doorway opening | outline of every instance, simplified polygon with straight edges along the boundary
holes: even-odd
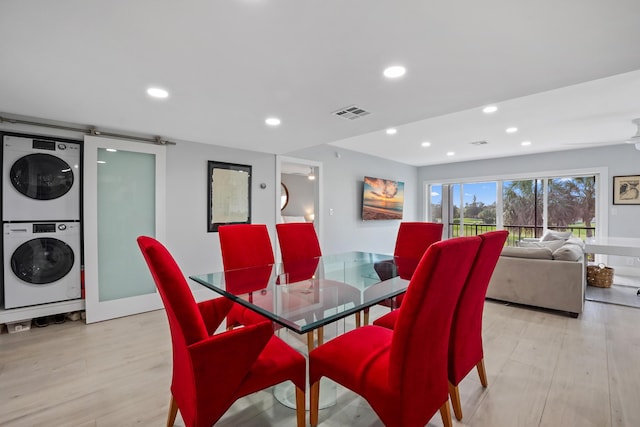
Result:
[[[311,160],[294,158],[282,156],[278,156],[276,171],[277,177],[275,186],[281,190],[277,192],[276,211],[276,223],[297,222],[312,222],[322,243],[321,228],[322,219],[320,214],[322,174],[322,164]]]

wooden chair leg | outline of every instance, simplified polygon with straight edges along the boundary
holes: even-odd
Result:
[[[314,343],[314,330],[307,332],[307,339],[308,351],[307,355],[309,353],[315,348]]]
[[[483,359],[481,359],[477,364],[476,366],[480,379],[482,386],[486,388],[488,385],[488,383]]]
[[[296,388],[296,407],[297,423],[297,427],[304,427],[305,425],[306,410],[305,405],[305,391],[297,387]]]
[[[365,308],[363,311],[364,315],[363,318],[364,316],[363,322],[365,326],[369,324],[369,308]]]
[[[449,383],[449,393],[451,400],[455,416],[458,421],[462,420],[463,415],[462,414],[462,410],[460,400],[459,391],[458,387],[453,385],[454,384]]]
[[[444,427],[452,427],[452,422],[449,405],[449,401],[448,398],[442,406],[441,405],[440,412],[441,416]]]
[[[320,380],[311,385],[310,390],[311,395],[310,396],[310,423],[311,427],[316,427],[318,424],[319,400],[320,384]]]
[[[319,346],[323,344],[324,342],[324,331],[322,326],[317,329],[317,345]]]
[[[177,404],[173,396],[172,394],[170,402],[170,406],[167,421],[167,427],[173,427],[174,425],[177,414],[178,408]]]
[[[361,314],[360,312],[356,312],[355,315],[356,328],[362,327],[361,326]]]

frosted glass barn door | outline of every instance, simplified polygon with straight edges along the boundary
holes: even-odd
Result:
[[[135,240],[140,235],[148,235],[164,242],[165,212],[165,166],[166,150],[164,146],[88,136],[85,138],[84,161],[84,232],[86,320],[90,323],[162,308],[162,304],[148,269]]]

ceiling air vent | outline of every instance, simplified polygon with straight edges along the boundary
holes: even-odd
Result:
[[[488,144],[488,142],[483,140],[479,140],[481,141],[475,141],[470,143],[470,144],[480,146],[480,145],[484,145]]]
[[[371,113],[357,106],[351,106],[339,110],[333,113],[334,115],[350,120],[354,120],[365,116]]]

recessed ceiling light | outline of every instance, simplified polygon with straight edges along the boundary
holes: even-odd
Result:
[[[385,130],[388,135],[395,135],[397,133],[397,129],[393,128],[389,128]]]
[[[277,126],[281,124],[281,120],[278,118],[274,117],[270,117],[265,120],[265,123],[270,126]]]
[[[451,156],[455,155],[455,152],[451,151],[450,151],[446,153],[447,156]]]
[[[527,146],[531,145],[531,141],[524,141],[522,142],[521,143],[522,146]]]
[[[403,76],[406,72],[406,68],[402,66],[392,66],[387,68],[383,71],[385,77],[390,78],[397,78]]]
[[[161,98],[159,99],[167,98],[169,94],[168,93],[167,91],[161,88],[153,87],[147,89],[147,94],[155,98]]]
[[[495,112],[498,110],[497,106],[493,105],[489,105],[489,106],[484,107],[482,111],[486,114],[490,114]]]
[[[518,128],[516,127],[510,127],[505,130],[508,133],[516,133],[518,130]]]
[[[427,141],[425,141],[421,143],[422,148],[423,147],[427,147],[431,146],[431,143]]]

